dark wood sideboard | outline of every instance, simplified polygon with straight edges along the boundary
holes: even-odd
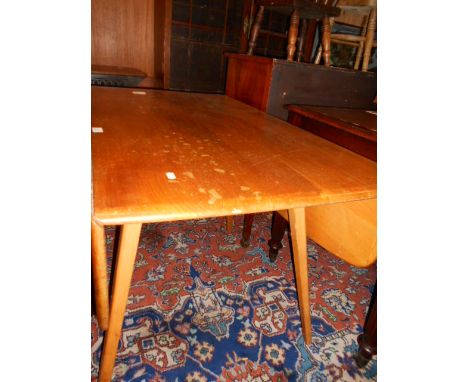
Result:
[[[228,64],[226,79],[226,95],[250,105],[286,121],[288,113],[284,105],[291,104],[300,104],[320,106],[329,106],[358,109],[375,110],[376,106],[373,101],[377,92],[376,74],[371,72],[361,72],[348,69],[328,67],[307,63],[289,62],[285,60],[241,54],[227,54]]]

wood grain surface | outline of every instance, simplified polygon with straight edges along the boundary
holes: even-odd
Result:
[[[228,66],[226,78],[226,87],[225,92],[228,96],[241,101],[262,111],[266,111],[268,102],[273,64],[273,59],[264,57],[253,56],[234,54],[225,54],[228,58]]]
[[[102,224],[115,224],[180,220],[269,211],[365,199],[376,198],[376,163],[223,95],[214,95],[147,90],[145,94],[136,94],[130,89],[92,87],[92,127],[102,127],[102,133],[92,133],[93,193],[93,218]],[[167,179],[168,172],[175,173],[176,180]]]
[[[121,66],[138,69],[145,73],[150,77],[154,77],[155,73],[154,42],[154,0],[91,0],[91,19],[92,33],[91,50],[92,64],[99,65]]]

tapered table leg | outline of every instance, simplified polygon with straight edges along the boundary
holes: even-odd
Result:
[[[288,221],[281,216],[281,214],[275,211],[273,214],[272,221],[271,234],[271,238],[268,242],[269,248],[269,255],[270,261],[275,262],[277,258],[279,250],[283,247],[282,242],[285,232],[287,227]]]
[[[108,329],[109,311],[109,293],[107,272],[106,255],[105,236],[104,227],[93,220],[91,220],[91,248],[92,270],[93,284],[97,318],[100,329],[104,331]]]
[[[241,246],[245,248],[249,246],[250,244],[251,233],[254,215],[255,214],[245,214],[244,217],[244,223],[241,242]]]
[[[108,329],[105,335],[99,373],[99,382],[107,382],[111,381],[114,364],[119,340],[121,335],[122,325],[128,297],[139,240],[142,223],[136,223],[134,224],[127,224],[123,225],[120,237],[119,247],[112,292],[110,316]]]
[[[371,360],[373,355],[377,354],[377,285],[376,283],[371,301],[369,307],[367,315],[363,333],[358,336],[359,352],[356,356],[356,362],[359,367],[363,367]]]
[[[304,208],[297,208],[293,209],[288,209],[291,233],[296,284],[299,306],[303,334],[304,340],[307,345],[311,344],[312,339],[310,313],[309,293],[308,280],[308,273],[306,237],[305,210]]]

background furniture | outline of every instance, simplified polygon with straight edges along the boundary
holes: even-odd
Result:
[[[292,62],[295,52],[300,20],[302,17],[301,30],[301,35],[298,53],[298,62],[303,55],[303,44],[306,33],[308,19],[321,19],[323,24],[322,43],[324,54],[325,66],[330,66],[330,24],[329,17],[338,16],[341,11],[326,0],[263,0],[258,0],[254,2],[258,8],[254,23],[250,32],[249,47],[247,51],[247,55],[252,55],[255,47],[263,17],[265,7],[273,11],[285,14],[290,15],[290,24],[288,33],[287,60]]]
[[[374,36],[376,31],[377,13],[377,9],[376,0],[339,0],[338,5],[342,12],[339,17],[330,20],[331,25],[336,22],[337,23],[349,25],[357,27],[361,29],[361,35],[337,33],[331,33],[331,43],[350,45],[356,47],[356,57],[354,67],[355,70],[359,70],[362,62],[362,71],[367,72],[371,54],[371,48],[378,46]],[[322,56],[322,44],[318,50],[315,61],[316,64],[319,64]]]
[[[287,106],[288,113],[288,121],[294,125],[302,128],[372,160],[377,161],[377,119],[376,112],[366,110],[331,107],[322,107],[306,105],[296,105],[292,104]]]
[[[322,106],[332,106],[371,110],[375,110],[376,105],[372,102],[377,92],[376,74],[371,72],[360,72],[347,69],[327,67],[305,63],[290,62],[283,60],[239,54],[227,54],[228,64],[226,83],[226,95],[255,107],[285,121],[288,114],[284,106],[288,104],[304,104]]]
[[[247,0],[220,0],[214,1],[198,0],[92,0],[92,48],[91,57],[93,65],[135,68],[148,76],[141,83],[146,87],[223,93],[225,85],[226,63],[225,52],[238,52],[243,38],[242,17]]]

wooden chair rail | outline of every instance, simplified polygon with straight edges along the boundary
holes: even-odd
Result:
[[[304,39],[307,33],[308,26],[307,22],[300,22],[301,18],[314,20],[317,19],[322,19],[322,45],[324,48],[323,56],[326,67],[330,65],[329,55],[330,41],[330,17],[337,16],[340,14],[340,9],[335,6],[336,0],[329,4],[327,0],[318,0],[311,2],[296,0],[288,0],[272,1],[258,0],[256,3],[258,10],[251,30],[247,53],[248,55],[252,55],[254,50],[259,33],[261,32],[260,27],[263,20],[264,12],[266,8],[283,13],[291,14],[289,30],[287,36],[288,40],[287,51],[287,60],[292,61],[297,48],[297,60],[301,61],[304,55],[303,51]],[[301,25],[301,30],[299,34],[299,25]]]

